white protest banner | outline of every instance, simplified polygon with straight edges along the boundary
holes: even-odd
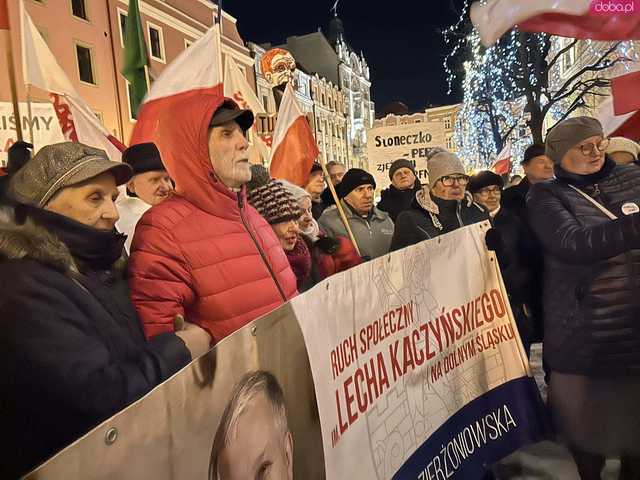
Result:
[[[22,122],[24,141],[30,142],[30,123],[33,134],[34,152],[46,145],[64,141],[64,137],[61,130],[53,105],[49,102],[43,103],[32,103],[31,107],[32,109],[31,122],[27,113],[27,103],[21,102],[19,105],[19,110],[22,117]],[[15,127],[15,118],[13,112],[13,108],[11,102],[0,102],[0,165],[6,165],[7,155],[8,149],[17,141],[17,137]]]
[[[368,170],[374,177],[379,190],[386,188],[391,184],[389,177],[389,170],[393,161],[401,158],[409,160],[414,163],[417,175],[422,183],[426,183],[428,178],[427,161],[432,149],[436,147],[445,148],[446,144],[445,130],[443,122],[423,122],[394,126],[376,127],[367,131],[367,154],[369,166]]]
[[[295,298],[292,305],[300,321],[310,359],[322,427],[327,478],[478,479],[485,475],[484,465],[490,464],[541,435],[541,410],[535,381],[528,374],[528,368],[495,256],[485,247],[484,234],[490,224],[486,222],[467,227],[367,263],[327,282],[312,294]]]
[[[542,406],[534,379],[530,376],[494,254],[487,251],[483,237],[489,223],[473,225],[371,261],[330,278],[276,310],[227,337],[210,352],[52,458],[26,478],[54,480],[77,478],[132,480],[140,478],[205,480],[227,478],[229,469],[243,472],[240,478],[258,478],[265,464],[274,479],[482,479],[488,466],[527,443],[542,440],[547,433]],[[256,379],[272,386],[264,390],[273,409],[256,406],[266,397],[257,394]],[[277,439],[265,449],[266,439]]]

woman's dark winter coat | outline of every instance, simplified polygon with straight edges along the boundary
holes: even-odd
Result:
[[[390,251],[394,251],[449,232],[464,226],[484,221],[489,219],[488,212],[481,206],[467,198],[461,201],[453,200],[444,200],[436,197],[432,197],[433,202],[438,206],[438,214],[430,213],[417,198],[413,200],[412,208],[403,212],[398,216],[391,245]],[[442,227],[438,229],[438,224]]]
[[[414,185],[411,189],[403,190],[398,190],[395,186],[391,185],[386,189],[381,192],[381,201],[378,203],[377,208],[388,213],[391,218],[395,223],[399,214],[404,211],[410,209],[415,199],[416,194],[422,187],[419,180],[417,178]]]
[[[573,175],[556,166],[556,179],[531,186],[527,206],[531,224],[544,249],[544,314],[545,320],[544,357],[552,371],[571,374],[615,376],[640,375],[640,213],[625,214],[622,210],[637,210],[640,206],[640,169],[633,165],[618,166],[608,157],[601,172],[586,176]],[[577,187],[603,205],[619,218],[613,220],[568,185]]]
[[[2,323],[0,342],[0,422],[5,439],[0,466],[0,478],[14,478],[32,469],[100,423],[142,396],[155,386],[171,376],[190,361],[190,355],[183,342],[173,334],[161,335],[147,342],[130,300],[124,266],[119,259],[125,238],[117,233],[95,230],[60,215],[20,205],[14,219],[10,212],[4,211],[0,224],[0,315]]]

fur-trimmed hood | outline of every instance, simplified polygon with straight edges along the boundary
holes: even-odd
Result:
[[[14,210],[8,207],[2,207],[0,211],[0,259],[14,260],[25,259],[31,259],[52,267],[63,272],[78,272],[78,267],[67,246],[56,236],[43,227],[36,224],[31,220],[27,220],[24,224],[18,224],[15,219]]]

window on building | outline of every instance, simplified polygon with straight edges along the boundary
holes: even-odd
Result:
[[[454,142],[453,137],[447,137],[446,142],[446,148],[449,150],[453,150],[454,148]]]
[[[119,10],[118,15],[119,19],[120,37],[121,45],[124,49],[124,44],[126,37],[126,24],[127,14]]]
[[[447,130],[451,129],[451,118],[449,117],[445,117],[444,122],[444,128]]]
[[[262,96],[263,106],[266,112],[267,110],[268,112],[268,108],[269,100],[268,95],[264,95],[264,93]]]
[[[162,62],[165,62],[165,57],[163,36],[162,29],[159,27],[148,23],[148,30],[150,51],[150,55],[152,59]]]
[[[563,67],[563,71],[566,71],[570,69],[574,64],[576,60],[576,47],[574,44],[568,51],[564,53],[562,61]]]
[[[86,7],[85,0],[71,0],[72,8],[72,12],[75,17],[81,18],[88,21],[87,11]]]
[[[185,49],[189,48],[192,44],[193,46],[194,41],[185,38],[184,41],[184,43]]]
[[[76,44],[76,51],[79,75],[81,81],[90,84],[96,85],[96,81],[94,73],[94,69],[92,51],[90,47],[88,47]]]

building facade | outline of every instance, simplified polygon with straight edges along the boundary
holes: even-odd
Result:
[[[375,115],[375,106],[371,99],[371,82],[369,68],[363,54],[355,52],[345,39],[343,24],[339,17],[335,16],[330,22],[328,36],[319,30],[305,35],[287,37],[285,44],[278,45],[291,53],[302,70],[318,77],[318,99],[330,110],[336,109],[328,103],[333,102],[331,95],[325,94],[325,101],[322,100],[322,92],[328,92],[327,88],[340,91],[345,101],[346,132],[341,136],[333,135],[331,129],[322,131],[323,141],[327,141],[329,146],[323,148],[330,153],[329,157],[344,157],[348,167],[357,167],[366,168],[366,131],[373,126]],[[321,119],[328,119],[334,117],[321,108]],[[344,139],[346,153],[341,154],[340,145]],[[324,78],[326,85],[321,84]],[[336,119],[336,125],[340,122]],[[333,150],[332,145],[337,146]]]
[[[337,85],[316,73],[310,74],[302,65],[298,65],[292,77],[292,85],[296,94],[296,98],[302,110],[306,114],[317,142],[321,158],[326,162],[333,161],[348,164],[347,146],[346,139],[347,135],[346,118],[346,97]],[[261,69],[260,61],[267,49],[259,45],[250,42],[248,45],[254,57],[254,64],[257,94],[261,100],[266,111],[266,121],[259,117],[259,122],[265,126],[261,129],[263,134],[268,134],[273,131],[277,109],[271,85],[265,78]],[[292,51],[293,57],[297,59]]]
[[[106,128],[117,138],[127,145],[135,122],[130,106],[127,81],[120,72],[123,62],[124,29],[129,0],[24,0],[26,9],[54,55],[76,89]],[[170,62],[202,36],[213,24],[217,14],[216,6],[208,0],[140,0],[139,5],[149,61],[150,81],[154,80]],[[253,59],[238,32],[235,18],[223,11],[222,22],[222,57],[232,56],[254,89]],[[15,55],[19,101],[26,101],[27,94],[21,72],[19,0],[8,0],[11,25],[11,48]],[[0,76],[0,101],[9,102],[10,98],[7,75]],[[30,98],[35,102],[49,102],[47,92],[33,90]]]

